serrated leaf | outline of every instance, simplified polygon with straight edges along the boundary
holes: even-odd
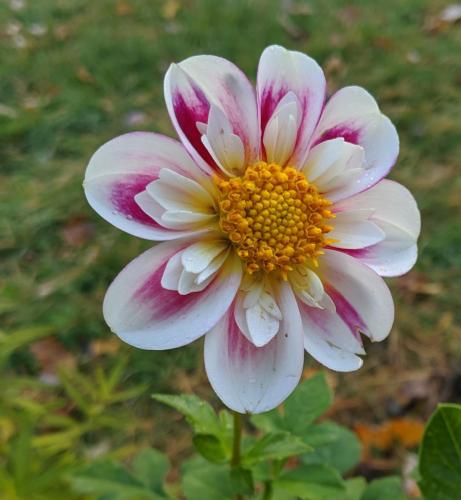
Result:
[[[177,395],[155,394],[152,397],[156,400],[165,404],[175,409],[184,415],[189,423],[192,427],[195,433],[200,434],[211,434],[217,436],[220,434],[220,424],[215,412],[209,404],[194,395]]]
[[[304,437],[304,441],[310,444],[314,447],[314,451],[303,456],[302,461],[307,464],[316,463],[323,463],[331,466],[343,474],[357,465],[360,460],[361,452],[361,446],[360,442],[354,433],[348,429],[331,422],[325,422],[319,425],[313,425],[309,428],[309,432]],[[324,440],[322,444],[318,437],[318,431],[320,427]]]
[[[366,488],[360,500],[405,500],[405,496],[403,493],[402,488],[401,479],[397,477],[387,477],[385,478],[373,480]],[[436,498],[443,498],[446,500],[457,497],[427,497],[428,499],[433,500]]]
[[[144,449],[134,459],[132,463],[133,475],[151,491],[159,494],[163,494],[163,484],[169,468],[169,463],[167,457],[159,451],[154,449]]]
[[[422,492],[430,500],[444,500],[458,497],[461,490],[461,406],[453,404],[441,404],[429,420],[423,438],[420,453],[419,471],[421,476],[420,485]]]
[[[280,500],[294,497],[306,500],[331,500],[335,498],[345,499],[346,488],[345,484],[338,472],[332,468],[321,464],[311,464],[286,472],[274,481],[274,499]]]
[[[196,449],[204,458],[213,463],[223,463],[228,457],[224,449],[220,440],[216,436],[208,434],[196,434],[193,438],[193,444]]]
[[[248,450],[244,454],[241,461],[246,465],[250,465],[261,461],[274,459],[277,460],[282,460],[286,458],[299,455],[303,453],[306,453],[312,449],[307,445],[298,437],[286,432],[279,432],[267,434],[260,439]]]

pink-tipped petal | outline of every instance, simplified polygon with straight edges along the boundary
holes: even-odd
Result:
[[[328,250],[320,260],[320,272],[326,291],[336,306],[334,310],[315,308],[299,301],[305,339],[305,349],[319,362],[331,369],[343,372],[357,370],[362,366],[362,359],[357,355],[364,354],[361,334],[365,334],[373,341],[383,340],[388,334],[392,326],[394,315],[394,306],[389,290],[383,280],[368,267],[344,253]]]
[[[110,286],[106,294],[103,308],[105,320],[113,331],[123,340],[133,346],[145,349],[160,350],[174,348],[190,343],[211,329],[227,311],[235,296],[241,281],[242,270],[240,260],[232,253],[214,279],[203,291],[181,295],[177,292],[163,288],[161,282],[168,262],[179,252],[190,244],[183,241],[161,243],[142,254],[123,269]]]
[[[385,238],[376,244],[365,247],[367,248],[345,250],[348,254],[360,260],[382,276],[398,276],[410,271],[417,259],[417,247],[416,243],[421,229],[421,218],[416,202],[410,192],[403,186],[396,182],[388,180],[382,180],[378,184],[366,191],[345,200],[335,205],[335,210],[339,212],[338,216],[362,210],[372,210],[372,214],[369,220],[382,230]]]
[[[257,158],[259,151],[259,133],[256,102],[253,87],[244,74],[232,63],[220,57],[203,55],[191,57],[177,64],[171,65],[165,77],[164,89],[167,108],[174,126],[180,138],[190,153],[203,169],[209,173],[220,172],[219,168],[202,141],[203,125],[207,123],[211,104],[217,106],[224,113],[232,128],[234,134],[241,138],[245,151],[245,164],[253,163]]]
[[[190,178],[200,178],[200,171],[180,143],[162,135],[145,132],[136,132],[119,136],[100,147],[92,157],[86,171],[84,184],[85,194],[89,203],[98,214],[113,225],[133,235],[150,240],[161,240],[185,237],[185,232],[166,230],[144,211],[135,200],[136,195],[143,192],[148,184],[158,178],[159,172],[162,168],[167,168]]]
[[[394,305],[389,289],[381,277],[367,266],[356,259],[342,252],[329,249],[319,260],[320,266],[318,271],[327,292],[335,304],[336,312],[355,337],[359,339],[361,333],[365,334],[373,341],[380,341],[387,337],[391,329],[394,318]]]
[[[291,91],[296,97],[300,110],[300,123],[294,149],[289,164],[299,166],[303,164],[308,148],[309,142],[319,118],[325,100],[326,84],[322,69],[313,59],[302,53],[294,51],[289,51],[282,47],[274,45],[266,48],[262,55],[259,63],[257,79],[257,90],[261,129],[263,136],[267,125],[281,100]],[[279,126],[283,128],[287,125],[281,122]]]
[[[389,119],[381,113],[375,99],[361,87],[351,86],[341,89],[332,96],[327,103],[315,131],[312,144],[316,145],[322,142],[340,137],[350,143],[359,145],[364,148],[366,169],[361,177],[355,181],[356,188],[355,193],[360,192],[375,184],[389,173],[397,158],[399,150],[399,140],[395,127]],[[349,189],[347,195],[351,194]]]
[[[205,367],[212,387],[226,406],[241,413],[260,413],[272,409],[282,402],[294,390],[301,376],[304,356],[302,326],[298,307],[292,291],[287,283],[283,283],[278,291],[277,297],[284,319],[279,332],[269,343],[262,347],[257,347],[248,341],[235,322],[234,305],[215,327],[205,336]]]

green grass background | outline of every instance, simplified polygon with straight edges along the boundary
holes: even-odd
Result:
[[[379,421],[389,416],[385,400],[409,382],[405,374],[417,372],[419,378],[438,376],[448,383],[457,379],[461,357],[460,303],[461,283],[460,171],[461,153],[461,24],[440,22],[440,13],[447,3],[441,0],[313,1],[267,0],[168,0],[30,0],[23,3],[0,0],[0,326],[4,346],[16,336],[40,336],[38,328],[57,339],[76,359],[76,372],[91,381],[96,364],[105,374],[123,357],[127,359],[119,383],[126,388],[142,382],[146,390],[110,411],[125,420],[122,433],[103,426],[82,432],[63,450],[46,455],[51,460],[82,460],[98,443],[105,442],[105,452],[128,456],[134,444],[155,443],[175,454],[187,453],[187,444],[174,446],[178,423],[148,400],[150,391],[193,390],[213,399],[203,375],[200,344],[174,351],[155,353],[122,347],[112,355],[94,356],[92,346],[95,339],[108,339],[111,335],[103,321],[101,307],[105,289],[120,269],[150,244],[125,235],[98,217],[86,204],[81,186],[86,164],[97,147],[114,136],[133,130],[149,130],[174,135],[163,102],[163,76],[169,64],[195,54],[210,53],[232,59],[254,80],[259,55],[267,45],[275,43],[310,54],[326,69],[330,92],[350,83],[366,87],[397,126],[401,141],[401,156],[390,177],[405,184],[414,194],[421,209],[423,221],[419,262],[409,275],[391,282],[397,305],[397,320],[389,342],[370,347],[362,374],[331,376],[341,398],[359,397],[358,410],[340,418],[353,422],[358,420]],[[11,347],[1,364],[0,385],[4,384],[0,414],[11,430],[0,434],[0,462],[7,468],[2,483],[18,488],[13,456],[18,437],[28,428],[29,448],[42,457],[39,437],[57,431],[27,407],[33,404],[59,411],[73,398],[60,386],[30,392],[30,385],[44,369],[27,346]],[[457,398],[455,389],[428,399],[431,408],[439,397]],[[77,405],[66,413],[82,422]],[[19,378],[25,385],[7,392]],[[416,411],[424,419],[427,407]],[[383,392],[369,391],[379,385]],[[310,359],[307,366],[318,368]]]

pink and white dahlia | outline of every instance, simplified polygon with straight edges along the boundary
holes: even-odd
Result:
[[[303,369],[304,349],[319,362],[336,371],[352,371],[362,366],[363,334],[373,341],[381,341],[389,334],[395,314],[391,294],[381,276],[398,276],[408,271],[416,262],[420,217],[415,200],[404,186],[384,178],[397,160],[399,145],[396,129],[368,92],[358,86],[345,87],[326,100],[326,81],[320,66],[307,55],[272,45],[263,52],[259,63],[256,90],[242,72],[228,60],[213,56],[196,56],[169,67],[163,84],[167,109],[181,142],[150,132],[127,133],[108,142],[95,153],[87,167],[84,185],[87,201],[105,219],[131,235],[160,242],[127,265],[109,287],[104,302],[104,318],[112,330],[125,342],[143,349],[163,350],[183,346],[205,335],[205,364],[210,383],[223,402],[234,411],[257,413],[272,409],[284,400],[297,385]]]

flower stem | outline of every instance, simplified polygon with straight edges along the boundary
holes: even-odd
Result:
[[[241,449],[242,427],[242,414],[233,411],[233,446],[232,455],[230,463],[231,468],[235,468],[240,466],[241,460]],[[239,493],[235,495],[235,500],[243,500],[243,495]]]
[[[241,448],[242,426],[242,414],[235,412],[233,412],[233,451],[231,461],[231,467],[237,467],[240,465],[241,455]]]

